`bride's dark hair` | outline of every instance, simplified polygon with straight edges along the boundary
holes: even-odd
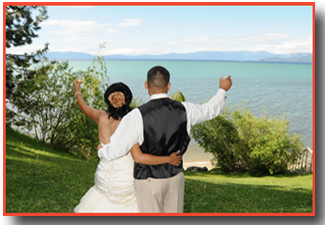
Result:
[[[128,86],[121,82],[117,82],[119,83],[114,83],[109,86],[105,92],[104,97],[105,101],[109,108],[105,111],[109,114],[109,117],[111,117],[116,120],[117,120],[123,117],[129,112],[133,109],[130,106],[133,96],[131,91]],[[116,107],[116,104],[112,103],[109,99],[110,95],[115,92],[122,92],[124,95],[124,100],[126,101],[120,104],[124,104],[120,107]]]

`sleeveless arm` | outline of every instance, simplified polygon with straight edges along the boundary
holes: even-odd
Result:
[[[78,105],[80,109],[86,116],[92,120],[97,123],[99,122],[99,118],[102,113],[105,113],[105,111],[101,110],[97,110],[87,105],[82,97],[82,96],[83,95],[80,94],[76,95]]]
[[[114,133],[110,138],[110,143],[105,145],[100,149],[98,151],[98,158],[104,158],[110,160],[120,157],[127,154],[133,146],[138,143],[142,144],[143,140],[143,125],[141,113],[138,109],[134,109],[129,113],[125,116],[124,116],[119,125]]]

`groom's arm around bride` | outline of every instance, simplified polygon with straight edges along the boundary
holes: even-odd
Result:
[[[141,135],[143,131],[143,126],[135,121],[142,121],[141,114],[135,109],[125,116],[122,120],[119,126],[115,132],[112,136],[109,144],[97,149],[99,158],[103,157],[109,160],[120,157],[128,153],[134,144],[143,142],[143,138]],[[185,102],[182,104],[186,104],[190,109],[187,116],[191,119],[190,127],[198,123],[210,120],[216,117],[220,112],[224,106],[224,102],[227,97],[226,92],[231,88],[232,84],[231,76],[224,79],[220,78],[219,85],[219,90],[216,95],[211,98],[209,102],[201,105]]]
[[[201,105],[184,102],[179,102],[169,99],[167,94],[170,88],[169,73],[165,68],[158,66],[148,70],[147,79],[145,86],[150,96],[150,101],[134,110],[124,117],[115,132],[111,137],[111,142],[98,150],[98,157],[110,160],[125,155],[134,144],[139,143],[142,152],[157,155],[168,155],[179,150],[184,155],[191,137],[189,137],[191,126],[215,118],[220,113],[224,106],[228,91],[232,85],[232,81],[230,76],[224,79],[220,78],[219,83],[219,89],[216,94],[208,102]],[[184,178],[182,164],[178,166],[174,166],[169,164],[155,165],[145,165],[137,163],[135,169],[135,189],[139,207],[141,212],[183,212]]]

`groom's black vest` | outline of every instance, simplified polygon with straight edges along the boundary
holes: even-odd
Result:
[[[143,120],[143,125],[144,129],[143,133],[144,137],[144,141],[140,147],[143,153],[147,153],[159,156],[167,156],[179,149],[181,154],[184,154],[190,141],[190,138],[187,132],[187,118],[185,109],[182,103],[166,98],[150,100],[149,102],[139,107]],[[134,175],[135,179],[145,179],[149,177],[156,178],[167,178],[172,177],[183,171],[183,167],[182,163],[178,166],[174,166],[170,164],[150,165],[146,165],[137,163],[135,166]]]

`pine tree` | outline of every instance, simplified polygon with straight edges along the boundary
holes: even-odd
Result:
[[[6,6],[6,49],[27,45],[32,43],[33,39],[38,37],[37,31],[40,30],[40,23],[48,18],[47,11],[45,6]],[[36,63],[39,61],[41,55],[43,55],[48,49],[48,43],[45,43],[44,48],[36,51],[35,53],[25,53],[20,55],[12,54],[6,54],[6,101],[12,102],[10,100],[14,97],[12,93],[15,87],[15,81],[18,82],[21,77],[26,77],[30,79],[33,77],[34,72],[31,68],[31,64]]]

